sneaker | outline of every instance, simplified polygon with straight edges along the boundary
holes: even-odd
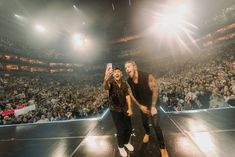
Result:
[[[128,144],[123,145],[130,151],[134,151],[134,149],[133,144],[132,146],[129,142]]]
[[[144,138],[143,139],[143,143],[148,143],[149,141],[149,135],[145,134]]]
[[[122,157],[127,157],[127,153],[125,149],[124,150],[124,146],[123,148],[118,147],[119,152]]]

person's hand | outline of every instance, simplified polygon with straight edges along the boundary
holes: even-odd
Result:
[[[157,107],[151,107],[151,114],[152,116],[158,113],[157,109],[155,108]]]
[[[132,116],[133,114],[132,110],[130,109],[128,109],[127,112],[128,116]]]
[[[140,105],[140,109],[143,113],[148,114],[150,114],[150,112],[148,108],[146,106]]]
[[[105,80],[106,81],[111,77],[112,73],[113,72],[111,68],[108,68],[105,73],[104,81]]]

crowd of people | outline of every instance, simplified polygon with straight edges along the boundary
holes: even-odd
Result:
[[[81,118],[92,117],[97,116],[102,113],[107,106],[107,94],[102,87],[102,85],[95,82],[90,82],[68,78],[61,77],[57,76],[46,77],[34,76],[23,76],[5,75],[1,76],[0,83],[0,124],[11,124],[32,123],[36,123],[53,121],[66,120]],[[27,113],[15,116],[14,111],[6,115],[6,111],[10,111],[30,105],[35,105],[36,109],[32,110]]]
[[[83,117],[91,117],[100,114],[108,105],[108,94],[102,87],[102,78],[94,77],[90,75],[82,77],[79,79],[69,76],[62,76],[50,75],[49,77],[37,76],[30,76],[2,75],[0,78],[0,124],[13,124],[43,122],[74,119]],[[219,49],[213,49],[204,53],[197,54],[181,60],[176,63],[172,62],[167,66],[162,63],[161,66],[157,66],[163,75],[159,78],[159,96],[162,107],[167,111],[177,111],[197,109],[216,108],[235,106],[235,44],[231,44]],[[31,105],[35,105],[35,109],[28,112],[28,113],[15,116],[14,112],[6,112],[26,107]],[[13,47],[16,45],[6,38],[0,37],[0,49],[8,50],[8,47]]]
[[[204,53],[202,57],[196,57],[186,62],[182,62],[182,64],[174,69],[166,73],[160,80],[160,99],[165,110],[170,111],[178,111],[195,109],[216,108],[235,106],[234,102],[235,100],[235,44],[230,44],[232,45],[227,46],[215,53],[207,54],[207,57]]]

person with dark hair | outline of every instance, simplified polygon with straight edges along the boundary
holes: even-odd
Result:
[[[122,80],[122,74],[121,69],[117,67],[112,70],[112,68],[110,67],[106,69],[106,70],[103,84],[105,89],[110,91],[109,92],[109,107],[117,132],[118,149],[122,157],[127,157],[127,153],[124,147],[125,147],[130,151],[134,151],[134,148],[129,142],[132,130],[131,119],[132,111],[131,102],[131,98],[128,92],[128,86],[126,82]],[[113,80],[110,80],[111,75],[113,76]]]
[[[160,150],[162,157],[168,157],[168,153],[166,149],[163,135],[162,131],[160,127],[159,120],[160,117],[156,106],[158,101],[158,88],[156,80],[152,74],[149,74],[138,70],[137,66],[135,62],[135,61],[130,60],[125,63],[125,70],[129,77],[127,80],[131,90],[131,97],[136,104],[139,108],[141,112],[142,122],[145,130],[145,134],[143,139],[143,143],[148,143],[149,139],[150,132],[150,128],[148,122],[149,118],[151,119],[153,127],[158,139],[160,147]]]

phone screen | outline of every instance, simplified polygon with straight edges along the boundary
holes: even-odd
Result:
[[[107,63],[106,67],[106,71],[110,70],[111,68],[112,70],[112,63]]]

